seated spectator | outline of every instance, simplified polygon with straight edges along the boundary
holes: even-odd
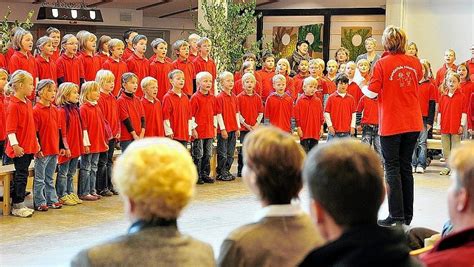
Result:
[[[177,225],[177,220],[182,210],[189,202],[193,195],[197,178],[197,172],[190,155],[184,146],[173,140],[162,138],[148,138],[133,142],[114,164],[113,174],[114,184],[123,197],[126,212],[132,224],[127,234],[105,243],[80,252],[72,261],[71,266],[215,266],[212,248],[207,244],[179,232]]]
[[[452,224],[452,232],[440,240],[431,251],[421,256],[421,260],[429,267],[434,266],[474,266],[474,168],[474,142],[470,141],[456,148],[452,153],[449,161],[451,169],[452,182],[448,192],[448,208],[450,220]]]
[[[310,152],[304,166],[303,177],[310,192],[312,213],[319,231],[328,243],[308,254],[300,266],[418,266],[417,262],[409,256],[409,251],[403,230],[397,227],[391,228],[382,227],[377,225],[377,215],[384,198],[383,174],[378,155],[369,147],[355,140],[340,139],[320,146]]]
[[[310,217],[303,212],[299,205],[293,204],[291,200],[296,200],[302,187],[301,168],[305,154],[303,150],[288,133],[274,127],[261,126],[247,135],[243,144],[244,165],[242,175],[244,181],[254,195],[258,197],[263,208],[258,214],[258,220],[254,223],[243,226],[235,230],[226,238],[221,246],[221,250],[218,261],[218,266],[294,266],[303,259],[306,254],[313,248],[322,244],[323,240],[312,224]]]

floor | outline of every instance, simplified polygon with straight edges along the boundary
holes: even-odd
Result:
[[[129,223],[124,216],[120,196],[114,196],[95,202],[91,202],[73,207],[65,207],[60,210],[51,210],[44,213],[36,212],[32,218],[23,219],[10,216],[0,216],[0,266],[68,266],[71,258],[82,249],[104,241],[126,232]],[[258,201],[246,188],[240,179],[230,182],[222,182],[197,186],[196,196],[191,205],[184,211],[182,216],[179,220],[179,226],[182,231],[208,243],[212,245],[217,257],[220,244],[228,233],[237,227],[253,220],[253,216],[259,208]],[[440,162],[433,162],[424,175],[415,174],[415,216],[411,226],[423,226],[439,230],[447,218],[446,191],[450,183],[449,178],[438,174],[441,167]],[[308,209],[308,192],[304,189],[301,194],[301,200],[304,210]],[[380,217],[384,217],[388,214],[386,201],[380,211]]]

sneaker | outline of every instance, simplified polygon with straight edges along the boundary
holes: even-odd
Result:
[[[48,211],[49,208],[48,207],[46,204],[42,204],[38,206],[37,205],[35,209],[38,211]]]
[[[226,176],[230,179],[231,179],[231,181],[236,179],[236,176],[235,176],[229,172],[228,172]]]
[[[18,217],[25,218],[30,217],[34,214],[33,213],[29,208],[24,207],[22,208],[13,208],[11,212],[12,215]]]
[[[76,202],[78,204],[82,204],[83,202],[75,193],[71,193],[70,195],[69,193],[69,198]]]
[[[414,166],[412,166],[412,173],[416,173],[416,167]]]
[[[423,167],[419,166],[417,167],[416,168],[416,173],[418,173],[423,174],[425,171]]]
[[[66,195],[62,197],[58,200],[64,205],[69,206],[74,206],[78,204],[71,196],[72,195]]]
[[[387,227],[402,226],[404,224],[404,220],[398,220],[394,219],[389,216],[387,218],[382,220],[378,220],[377,222],[379,226]]]
[[[197,184],[204,184],[205,182],[204,183],[203,179],[199,178],[196,183]]]
[[[96,197],[90,194],[86,194],[88,195],[79,196],[80,199],[86,201],[94,201],[99,200]]]
[[[444,157],[442,157],[442,159],[441,157],[439,161],[441,162],[445,162],[446,161]]]
[[[208,176],[207,177],[203,177],[200,179],[202,179],[204,183],[214,183],[215,181],[215,180]]]
[[[93,196],[97,198],[97,199],[101,199],[102,198],[99,194],[95,193],[92,193],[94,194],[90,194]]]
[[[48,204],[48,207],[54,209],[58,209],[62,208],[62,204],[59,202],[55,202],[57,203]]]
[[[108,197],[113,196],[113,194],[110,190],[106,189],[104,190],[99,193],[101,196]]]
[[[119,192],[114,189],[109,190],[114,194],[112,195],[119,195]]]
[[[227,173],[229,174],[225,174],[221,175],[220,180],[225,181],[231,181],[235,179],[236,178],[231,175],[231,174]]]
[[[443,175],[449,175],[450,173],[450,169],[449,168],[445,168],[438,174]]]

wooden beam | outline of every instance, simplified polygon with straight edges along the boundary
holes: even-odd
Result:
[[[91,4],[87,5],[87,7],[95,7],[105,4],[113,2],[115,0],[101,0],[101,1]]]
[[[156,3],[141,7],[140,7],[135,10],[143,10],[154,7],[164,4],[166,4],[172,1],[173,0],[163,0],[161,1]]]
[[[179,14],[184,13],[191,11],[195,11],[198,10],[198,7],[194,7],[192,8],[181,10],[175,12],[169,13],[158,17],[160,18],[164,18]]]

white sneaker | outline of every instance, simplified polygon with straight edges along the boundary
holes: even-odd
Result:
[[[412,173],[415,173],[416,171],[416,167],[412,166]]]
[[[416,173],[418,173],[423,174],[424,172],[424,168],[420,166],[416,167]]]
[[[22,208],[12,209],[12,215],[15,216],[23,218],[31,217],[33,214],[33,212],[29,209],[25,207]]]
[[[440,162],[445,162],[446,161],[444,157],[442,157],[441,159],[440,157]]]

